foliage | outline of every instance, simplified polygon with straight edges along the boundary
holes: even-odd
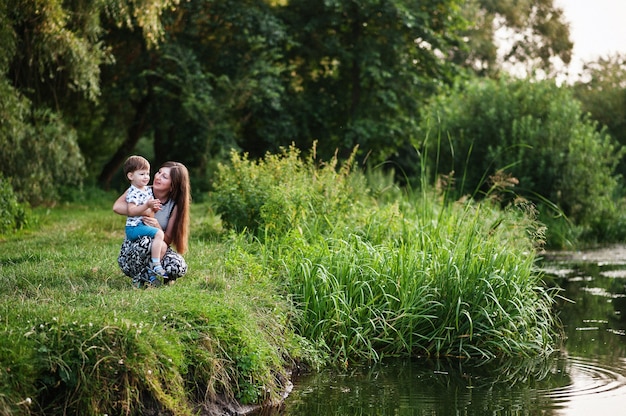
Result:
[[[160,13],[176,2],[169,0],[110,0],[94,2],[65,2],[58,0],[48,0],[41,2],[33,0],[22,1],[8,0],[0,9],[0,20],[6,22],[16,47],[3,50],[3,59],[10,63],[13,85],[37,104],[66,99],[74,90],[82,93],[94,101],[100,92],[100,66],[110,59],[109,47],[100,40],[106,21],[113,25],[141,29],[147,42],[154,45],[162,35],[162,27],[160,23]]]
[[[573,98],[570,90],[558,87],[549,81],[531,83],[524,81],[504,79],[499,80],[477,79],[457,86],[448,93],[437,96],[424,111],[423,131],[432,135],[423,146],[431,173],[453,174],[456,195],[469,194],[475,195],[480,191],[485,192],[489,186],[486,178],[502,171],[516,179],[520,185],[515,187],[515,193],[542,204],[545,210],[553,204],[576,224],[589,228],[596,217],[610,216],[613,209],[613,200],[618,185],[614,170],[623,153],[608,135],[582,114],[579,102]]]
[[[109,187],[114,173],[141,138],[147,138],[152,146],[153,164],[158,165],[167,160],[177,160],[187,165],[194,180],[194,188],[203,191],[209,186],[203,179],[215,169],[216,161],[225,159],[229,150],[240,146],[244,137],[258,148],[273,148],[278,140],[292,135],[290,114],[284,102],[284,82],[288,68],[281,60],[286,44],[285,32],[273,9],[263,1],[250,0],[245,2],[211,1],[182,2],[179,6],[164,13],[162,18],[167,30],[158,49],[143,48],[142,39],[122,31],[112,31],[108,38],[114,45],[112,52],[117,62],[103,70],[102,81],[103,106],[96,109],[101,116],[97,124],[106,134],[113,149],[107,149],[104,161],[98,149],[100,141],[98,137],[86,135],[82,145],[96,161],[100,170],[97,174],[101,185]],[[92,121],[81,117],[85,129],[92,129]]]
[[[260,236],[280,234],[301,226],[304,217],[313,215],[318,219],[319,225],[332,227],[331,218],[336,215],[343,216],[352,211],[367,197],[368,191],[364,184],[364,178],[355,174],[350,174],[352,161],[348,160],[337,172],[339,160],[335,157],[327,163],[315,161],[315,151],[304,161],[300,156],[300,152],[296,147],[292,146],[276,154],[268,153],[264,159],[252,162],[246,154],[242,155],[231,151],[231,164],[221,164],[216,175],[212,197],[218,213],[227,226],[239,231],[247,230]]]
[[[425,99],[456,78],[460,71],[452,56],[468,49],[464,38],[479,15],[466,12],[477,4],[453,0],[414,1],[386,0],[311,2],[307,1],[223,0],[107,0],[92,2],[66,2],[59,0],[10,0],[0,5],[0,39],[4,47],[0,52],[0,83],[5,80],[19,97],[27,97],[34,111],[53,111],[59,122],[75,135],[87,167],[87,184],[96,183],[107,189],[121,185],[115,180],[125,157],[141,150],[156,166],[172,158],[188,165],[196,189],[203,192],[211,187],[208,178],[232,148],[244,150],[253,159],[294,143],[303,150],[318,141],[318,153],[327,160],[337,152],[340,159],[346,159],[357,145],[360,157],[374,163],[402,158],[418,134],[419,110]],[[541,43],[542,58],[563,52],[554,45],[560,34],[559,11],[546,0],[511,5],[507,2],[480,2],[480,12],[492,19],[505,15],[508,25],[521,33],[532,32],[531,41]],[[8,118],[33,122],[21,116],[16,106]],[[537,56],[539,46],[523,56]]]
[[[454,50],[453,61],[470,68],[481,75],[495,75],[500,70],[511,67],[525,68],[528,74],[532,74],[535,70],[540,69],[546,74],[551,74],[556,70],[554,62],[557,57],[564,65],[570,62],[573,44],[569,37],[569,27],[564,18],[563,10],[555,5],[553,0],[512,1],[506,0],[473,0],[464,2],[462,9],[464,17],[471,23],[462,33],[466,42],[465,47]]]
[[[290,107],[294,112],[299,128],[296,145],[301,148],[310,148],[313,140],[319,140],[318,150],[322,158],[329,159],[338,148],[341,157],[347,157],[355,146],[374,163],[386,160],[416,134],[416,115],[423,100],[456,75],[455,67],[445,60],[446,52],[460,41],[457,36],[464,23],[459,15],[462,2],[456,0],[422,1],[373,0],[361,1],[330,1],[316,2],[299,0],[288,2],[282,12],[293,40],[293,46],[288,49],[286,57],[294,66],[290,92]]]
[[[277,150],[279,142],[293,135],[293,119],[285,96],[285,85],[290,67],[284,62],[283,53],[289,42],[284,23],[278,18],[276,10],[264,1],[248,0],[241,2],[219,1],[215,2],[201,1],[184,3],[166,18],[171,22],[161,58],[162,64],[156,72],[158,106],[155,110],[163,121],[155,125],[155,149],[197,167],[198,177],[206,176],[207,170],[214,171],[217,160],[225,160],[231,148],[238,148],[246,141],[248,150],[259,156],[267,149]]]
[[[292,296],[298,311],[295,317],[298,331],[314,344],[323,347],[336,364],[362,359],[377,360],[384,355],[477,356],[486,357],[542,354],[550,349],[555,340],[555,322],[551,310],[555,292],[543,287],[534,267],[536,244],[543,242],[543,228],[536,220],[532,205],[522,202],[503,211],[490,201],[440,205],[440,198],[425,191],[420,195],[404,195],[388,203],[373,198],[361,173],[347,168],[333,174],[325,170],[334,163],[304,169],[295,149],[277,159],[270,155],[258,163],[250,163],[234,154],[231,168],[222,170],[215,187],[222,215],[248,222],[260,238],[248,239],[246,232],[232,236],[232,245],[242,247],[248,253],[247,262],[239,267],[259,269],[283,283],[286,294]],[[327,205],[317,205],[316,195],[323,195]],[[242,254],[230,262],[241,263]],[[232,200],[225,195],[236,195]]]
[[[19,203],[8,181],[0,175],[0,235],[16,231],[26,227],[32,219],[30,211],[26,205]]]
[[[123,235],[123,218],[110,213],[110,203],[101,200],[38,211],[44,224],[41,229],[8,237],[0,243],[0,276],[3,282],[0,296],[0,414],[82,414],[196,414],[202,406],[221,403],[270,403],[278,399],[287,382],[286,369],[312,351],[306,341],[294,334],[289,327],[290,306],[267,277],[223,262],[230,247],[217,243],[209,244],[194,240],[188,256],[190,272],[174,286],[156,290],[137,291],[132,289],[128,278],[122,275],[116,264],[116,258]]]
[[[280,145],[288,145],[283,142],[294,136],[297,130],[297,116],[293,110],[291,99],[286,92],[291,81],[292,64],[285,59],[285,51],[293,47],[293,41],[289,33],[289,28],[280,16],[280,7],[261,0],[199,2],[179,9],[181,15],[188,16],[184,25],[178,25],[172,37],[176,42],[182,43],[196,55],[204,73],[226,82],[215,89],[214,96],[219,105],[216,112],[208,117],[212,124],[221,125],[219,130],[211,132],[212,137],[221,141],[211,151],[211,155],[227,157],[226,151],[234,147],[244,148],[255,157],[261,157],[265,151],[277,151]],[[205,15],[212,15],[214,19],[205,19]],[[229,143],[222,144],[225,138]]]
[[[88,134],[80,128],[77,132],[72,126],[89,127],[88,131],[96,136],[92,143],[102,141],[98,130],[93,127],[93,112],[84,108],[96,102],[101,93],[101,66],[112,62],[111,45],[107,44],[105,35],[110,28],[140,29],[146,44],[153,47],[163,34],[160,17],[163,10],[173,5],[176,0],[111,0],[91,2],[67,2],[58,0],[22,1],[9,0],[0,4],[0,36],[3,46],[0,52],[0,92],[4,100],[2,104],[2,125],[0,129],[0,147],[4,157],[12,162],[2,167],[2,173],[9,179],[18,195],[34,204],[58,200],[64,189],[81,184],[85,175],[82,156],[76,144],[78,136],[83,138]],[[84,118],[78,123],[79,114]]]
[[[296,252],[285,250],[284,273],[296,295],[295,299],[303,310],[299,328],[310,339],[322,339],[339,361],[361,358],[377,360],[384,355],[486,357],[542,354],[554,341],[551,334],[554,328],[550,310],[550,293],[535,289],[541,280],[533,271],[533,257],[524,256],[528,247],[517,247],[510,239],[519,233],[525,243],[529,241],[523,228],[514,230],[524,218],[514,212],[495,214],[486,208],[469,206],[452,209],[433,221],[419,209],[413,213],[388,211],[377,211],[363,227],[370,230],[385,226],[391,229],[381,242],[375,233],[367,234],[362,230],[344,234],[343,239],[336,235],[310,245],[299,244]],[[294,242],[286,240],[280,243],[294,247]]]
[[[599,122],[598,129],[606,126],[607,130],[622,146],[626,146],[626,55],[617,54],[598,59],[594,62],[587,62],[584,66],[580,81],[576,82],[573,87],[575,96],[581,102],[583,111],[590,114],[591,118]],[[626,177],[626,161],[621,158],[618,170],[622,177]]]
[[[20,201],[27,201],[34,205],[58,200],[66,188],[81,187],[85,171],[83,158],[77,145],[75,132],[64,123],[60,114],[44,108],[34,108],[28,99],[22,96],[13,88],[6,83],[0,81],[0,95],[5,98],[0,104],[0,111],[7,116],[0,119],[0,146],[3,150],[0,156],[0,171],[9,181]]]

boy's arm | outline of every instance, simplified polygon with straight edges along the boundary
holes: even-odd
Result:
[[[146,215],[150,216],[154,215],[154,208],[158,200],[151,199],[140,205],[138,205],[132,202],[127,203],[128,209],[128,216],[142,216]]]
[[[122,195],[117,198],[113,205],[113,211],[119,215],[130,216],[142,216],[146,215],[150,216],[154,214],[155,208],[159,204],[159,200],[153,198],[149,199],[146,203],[139,205],[132,202],[127,202],[126,199],[128,192],[128,188]]]

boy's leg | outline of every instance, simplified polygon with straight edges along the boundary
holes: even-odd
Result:
[[[161,283],[161,279],[167,280],[168,276],[161,264],[160,257],[161,259],[161,248],[164,243],[164,234],[162,230],[158,230],[153,239],[152,254],[151,264],[150,271],[156,275],[153,277]],[[151,275],[151,282],[154,281]]]
[[[151,250],[151,256],[152,260],[156,259],[158,259],[160,264],[160,260],[162,257],[162,247],[164,244],[164,234],[162,230],[158,230],[155,234],[153,238],[153,242]]]
[[[142,236],[145,236],[153,238],[151,253],[151,261],[148,268],[149,278],[149,283],[153,286],[157,287],[162,285],[162,279],[167,278],[167,274],[160,264],[160,259],[161,247],[164,242],[164,235],[163,231],[157,228],[148,226],[144,224],[140,224],[135,227],[127,227],[127,234],[128,238],[134,237],[136,239]]]
[[[133,241],[137,240],[141,237],[146,236],[151,238],[155,238],[155,235],[159,232],[164,233],[157,228],[146,225],[142,223],[136,226],[128,226],[125,228],[126,232],[126,236],[128,240]]]

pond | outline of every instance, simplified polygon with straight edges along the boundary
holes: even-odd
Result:
[[[546,254],[541,265],[547,277],[564,289],[558,304],[558,310],[566,335],[557,352],[548,358],[531,360],[519,359],[485,362],[407,359],[387,360],[375,365],[354,367],[345,372],[327,371],[303,376],[296,380],[293,390],[277,414],[285,416],[362,415],[428,415],[432,416],[473,415],[604,415],[626,414],[626,248],[620,246],[595,251]]]

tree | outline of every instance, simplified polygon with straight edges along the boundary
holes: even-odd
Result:
[[[0,150],[0,177],[4,176],[16,194],[20,201],[26,201],[34,205],[57,200],[62,192],[70,188],[80,186],[84,173],[84,166],[82,156],[76,142],[75,131],[65,124],[57,113],[45,108],[35,108],[28,99],[18,92],[4,80],[0,78]]]
[[[9,53],[9,77],[15,87],[22,91],[37,105],[44,103],[62,106],[64,99],[73,98],[72,94],[78,91],[94,101],[100,93],[100,67],[110,61],[109,45],[101,41],[105,27],[102,22],[108,20],[112,26],[141,30],[148,45],[153,46],[163,37],[160,16],[163,10],[173,5],[177,0],[110,0],[91,2],[52,0],[37,1],[33,0],[9,0],[5,2],[4,19],[12,29],[15,47]]]
[[[205,98],[189,94],[190,100],[185,106],[195,118],[204,120],[202,124],[209,127],[206,137],[213,143],[207,145],[205,156],[222,154],[226,158],[231,148],[237,147],[260,157],[270,149],[278,149],[294,132],[294,121],[285,88],[289,81],[290,66],[282,59],[290,41],[285,25],[277,15],[276,7],[263,0],[215,1],[203,0],[180,7],[173,21],[184,23],[173,26],[169,34],[171,43],[186,50],[194,63],[194,80],[205,79]],[[197,103],[208,100],[212,102],[210,109],[200,116],[201,107]]]
[[[225,157],[233,146],[259,157],[294,142],[301,148],[310,148],[315,139],[320,157],[328,159],[338,150],[340,156],[347,156],[358,144],[362,157],[378,163],[401,155],[419,133],[419,110],[425,100],[461,73],[453,58],[460,62],[475,59],[460,55],[468,45],[460,35],[470,33],[461,13],[468,10],[462,0],[326,0],[322,1],[212,0],[111,0],[88,2],[60,0],[9,0],[0,5],[0,39],[6,48],[0,51],[0,78],[5,79],[17,103],[26,100],[25,107],[55,116],[46,118],[63,124],[80,147],[90,178],[97,178],[102,185],[109,186],[124,159],[132,152],[141,151],[156,164],[174,158],[188,164],[194,178],[205,177],[217,158]],[[550,1],[519,2],[485,1],[480,10],[489,10],[485,22],[503,15],[522,29],[544,34],[558,29],[558,16],[548,19]],[[13,119],[32,124],[34,118],[13,114]],[[534,42],[562,38],[530,36]],[[560,50],[552,43],[544,45],[551,54]],[[520,17],[524,12],[533,13],[528,19]]]
[[[522,66],[530,72],[537,68],[549,75],[555,70],[553,59],[557,58],[566,64],[570,63],[573,44],[569,37],[569,26],[564,20],[563,9],[554,6],[554,0],[470,0],[463,3],[463,14],[470,23],[469,27],[461,34],[466,40],[465,47],[452,51],[454,62],[472,69],[480,75],[492,76],[505,66]]]
[[[455,76],[455,69],[445,60],[446,52],[460,41],[455,36],[462,24],[459,13],[460,0],[424,1],[375,0],[325,1],[292,0],[283,8],[283,15],[294,41],[286,53],[287,60],[295,67],[289,89],[299,130],[295,142],[302,148],[310,148],[313,139],[319,141],[318,149],[322,158],[328,158],[337,150],[346,157],[356,145],[375,162],[385,161],[416,134],[418,110],[423,100]]]
[[[607,130],[622,146],[626,146],[626,55],[621,54],[614,55],[600,58],[596,61],[588,62],[584,65],[581,80],[573,85],[575,96],[581,101],[583,111],[590,114],[593,119],[599,121],[599,127],[606,126]],[[626,178],[626,161],[622,159],[617,170],[622,176]]]
[[[141,29],[147,44],[154,45],[162,35],[159,17],[162,10],[172,5],[174,0],[109,0],[93,2],[50,0],[8,0],[0,4],[0,38],[4,47],[0,50],[0,89],[3,97],[2,116],[0,123],[0,144],[4,158],[10,159],[11,163],[3,164],[0,170],[11,182],[20,197],[38,203],[56,199],[63,188],[80,186],[84,173],[84,161],[77,144],[78,134],[65,115],[86,99],[94,103],[100,95],[100,70],[111,58],[109,47],[102,39],[105,26],[102,22],[107,20],[112,26]]]
[[[154,160],[157,165],[167,159],[176,159],[188,165],[194,178],[205,177],[208,168],[214,163],[213,159],[228,155],[230,148],[244,148],[249,151],[258,149],[262,153],[267,149],[280,146],[278,141],[290,136],[293,123],[283,96],[287,69],[281,60],[281,52],[285,47],[285,32],[273,9],[263,0],[231,1],[198,0],[184,3],[162,15],[167,30],[159,49],[145,49],[135,41],[128,47],[130,37],[125,33],[110,34],[118,36],[112,44],[121,46],[112,52],[123,65],[110,67],[110,71],[103,73],[103,93],[117,104],[104,109],[107,119],[114,120],[126,134],[125,140],[117,140],[117,150],[104,166],[99,176],[100,182],[106,186],[123,160],[136,145],[141,137],[148,137],[154,145]]]

